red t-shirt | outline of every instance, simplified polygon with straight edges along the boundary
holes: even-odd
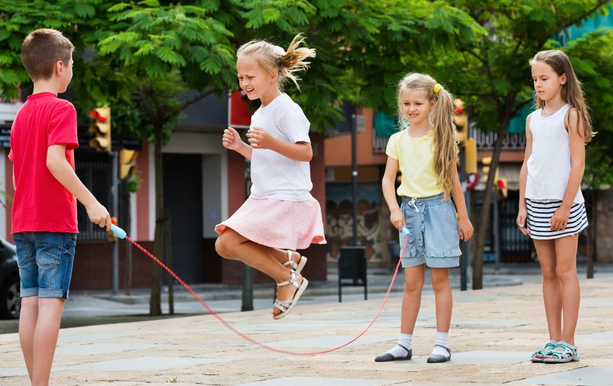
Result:
[[[27,232],[55,232],[78,233],[76,199],[51,173],[46,164],[48,146],[60,144],[66,145],[66,158],[74,171],[74,149],[78,147],[76,110],[70,102],[59,98],[54,93],[44,92],[29,96],[17,114],[12,126],[10,139],[11,149],[8,157],[13,161],[16,188],[12,208],[12,233]]]

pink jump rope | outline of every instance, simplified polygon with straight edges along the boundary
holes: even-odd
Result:
[[[405,241],[401,252],[400,257],[388,289],[381,305],[377,313],[366,329],[354,338],[346,343],[337,347],[322,351],[301,353],[282,350],[265,345],[238,331],[210,308],[187,284],[158,259],[140,245],[127,236],[126,232],[112,223],[111,229],[119,239],[126,239],[152,259],[163,268],[181,284],[185,287],[187,291],[195,297],[211,315],[218,319],[221,323],[237,335],[251,343],[260,347],[274,352],[291,355],[302,356],[308,356],[329,353],[349,345],[354,342],[366,333],[378,318],[382,311],[390,293],[397,276],[398,271],[409,240],[409,231],[406,227],[402,226],[402,232],[405,236]]]

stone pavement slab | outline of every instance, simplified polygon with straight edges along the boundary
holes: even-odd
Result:
[[[380,318],[362,338],[345,348],[323,355],[287,355],[265,350],[231,333],[212,314],[132,323],[71,328],[61,330],[50,386],[134,386],[199,385],[232,386],[303,386],[351,385],[364,386],[431,386],[476,385],[499,386],[511,384],[600,386],[612,384],[610,350],[613,340],[610,322],[613,318],[613,307],[581,307],[577,335],[582,361],[563,365],[534,364],[529,362],[530,354],[541,347],[548,338],[540,284],[518,286],[460,293],[454,292],[454,315],[449,339],[453,360],[444,364],[425,364],[433,344],[436,331],[433,296],[424,294],[413,340],[414,360],[389,363],[375,363],[374,357],[392,347],[399,334],[401,298],[390,298]],[[268,310],[221,315],[229,324],[252,339],[299,354],[326,349],[346,342],[363,331],[379,309],[382,300],[375,300],[317,305],[302,303],[286,318],[274,322]],[[28,385],[28,381],[16,334],[0,335],[0,386]],[[582,297],[594,305],[609,301],[613,292],[613,280],[608,279],[581,280]]]
[[[553,374],[525,379],[511,384],[519,384],[523,385],[528,384],[559,385],[595,386],[611,386],[613,383],[613,367],[596,367],[592,368],[582,368],[569,371],[565,371],[557,374]]]
[[[259,382],[242,384],[237,386],[286,386],[290,385],[295,386],[311,386],[315,385],[322,386],[383,386],[396,384],[401,382],[392,380],[372,380],[354,379],[332,378],[310,377],[288,377],[286,378],[279,378],[272,380],[268,380]]]

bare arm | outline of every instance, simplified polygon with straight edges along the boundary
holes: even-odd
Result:
[[[247,135],[251,147],[258,149],[270,149],[292,160],[304,162],[310,162],[313,156],[311,144],[307,142],[302,142],[290,143],[275,138],[268,132],[260,128],[253,128],[248,131]]]
[[[66,149],[66,145],[52,145],[48,147],[46,164],[52,175],[86,207],[90,220],[103,228],[106,224],[107,230],[110,230],[111,220],[108,211],[104,208],[84,185],[80,180],[68,162],[65,155]]]
[[[562,201],[561,207],[555,212],[551,220],[551,227],[552,231],[565,229],[570,215],[570,211],[573,203],[581,184],[585,168],[585,142],[579,133],[583,133],[583,125],[578,122],[577,112],[575,108],[570,108],[568,117],[567,126],[569,134],[571,161],[572,164],[566,191]]]
[[[390,211],[390,221],[399,231],[405,223],[405,219],[401,212],[396,196],[395,185],[398,169],[398,160],[388,156],[388,157],[384,174],[382,181],[382,191],[386,202]]]
[[[527,117],[525,131],[526,137],[526,145],[523,164],[520,172],[519,185],[519,205],[518,216],[516,222],[520,230],[524,235],[528,235],[529,231],[526,227],[527,211],[525,195],[528,171],[527,166],[528,159],[530,158],[532,150],[532,135],[530,129],[530,116]]]
[[[252,154],[252,147],[247,144],[243,142],[238,133],[234,128],[228,127],[224,132],[222,139],[222,144],[224,147],[237,152],[246,158],[246,159],[251,160]]]
[[[451,196],[455,204],[458,215],[458,226],[460,238],[465,241],[469,240],[473,236],[474,229],[469,219],[463,191],[459,178],[457,169],[454,164],[453,171],[453,181],[451,193]]]

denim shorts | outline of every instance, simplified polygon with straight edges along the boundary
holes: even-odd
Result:
[[[401,208],[409,233],[408,245],[402,255],[405,239],[404,233],[400,232],[400,242],[403,268],[415,267],[425,263],[430,268],[450,268],[459,266],[459,259],[461,252],[459,245],[459,233],[455,207],[451,199],[444,200],[444,194],[423,198],[411,198],[403,197]]]
[[[37,296],[41,298],[68,298],[73,266],[77,234],[73,233],[33,232],[14,233],[13,237],[16,245],[21,285],[21,297]]]

